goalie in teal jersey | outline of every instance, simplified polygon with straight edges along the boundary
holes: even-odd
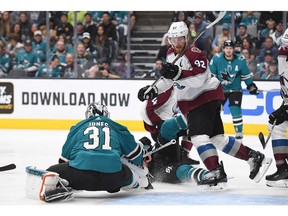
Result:
[[[241,55],[234,53],[234,43],[230,40],[226,40],[223,44],[223,51],[219,54],[214,55],[211,61],[209,66],[212,74],[218,78],[222,85],[224,92],[225,99],[223,102],[223,106],[229,99],[229,108],[232,116],[234,128],[236,133],[236,139],[243,139],[243,122],[241,106],[242,102],[242,89],[241,82],[244,81],[250,94],[255,95],[259,93],[256,85],[253,81],[252,76],[247,66],[246,59]]]
[[[88,107],[85,114],[86,118],[75,125],[71,127],[65,143],[64,143],[59,163],[50,167],[46,170],[59,176],[59,182],[55,181],[55,187],[51,189],[51,184],[48,191],[42,191],[42,200],[51,202],[63,199],[71,198],[70,194],[71,190],[66,190],[67,186],[71,189],[75,190],[98,191],[106,191],[112,193],[120,191],[122,189],[126,190],[143,188],[148,189],[152,188],[149,179],[149,174],[145,159],[151,159],[149,155],[144,157],[146,152],[143,148],[143,143],[135,141],[134,136],[130,133],[126,127],[119,124],[109,118],[109,113],[106,106],[97,102],[93,102]],[[68,181],[63,187],[59,188],[56,187],[63,179]],[[49,181],[45,181],[42,185],[50,184]]]

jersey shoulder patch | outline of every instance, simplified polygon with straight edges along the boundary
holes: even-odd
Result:
[[[192,47],[191,50],[192,52],[201,53],[201,50],[200,49],[196,47]]]

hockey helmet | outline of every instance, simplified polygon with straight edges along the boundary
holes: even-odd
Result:
[[[185,22],[181,21],[177,22],[173,22],[170,27],[168,31],[168,39],[170,44],[172,44],[171,41],[172,38],[183,37],[184,35],[185,39],[185,42],[187,42],[188,28]]]
[[[109,118],[110,116],[110,114],[106,106],[107,105],[102,104],[99,102],[93,102],[89,104],[85,113],[85,117],[88,118],[96,116],[105,116]]]
[[[235,48],[233,47],[235,46],[233,41],[231,40],[225,40],[223,44],[223,48],[224,48],[228,46]]]

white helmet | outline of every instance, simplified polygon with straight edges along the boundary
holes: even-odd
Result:
[[[284,33],[281,37],[280,39],[281,41],[281,45],[287,47],[288,47],[288,29],[286,29]]]
[[[173,22],[170,27],[168,31],[168,35],[169,43],[172,44],[170,40],[172,38],[180,37],[184,36],[185,38],[185,42],[187,42],[188,28],[185,22],[181,21],[177,22]]]
[[[93,102],[89,104],[85,113],[85,117],[88,118],[96,116],[105,116],[109,118],[110,114],[106,106],[107,105],[102,104],[99,102]]]

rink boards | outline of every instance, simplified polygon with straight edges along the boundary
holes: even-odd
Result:
[[[111,118],[125,125],[132,131],[144,131],[144,129],[140,114],[140,108],[143,104],[137,98],[138,90],[142,87],[151,84],[153,80],[123,80],[115,79],[113,80],[77,79],[0,79],[0,128],[11,129],[57,129],[64,130],[68,129],[75,123],[84,118],[84,113],[87,105],[93,101],[100,101],[108,105],[111,114]],[[254,135],[262,131],[267,135],[267,127],[268,115],[274,110],[278,108],[282,101],[279,91],[279,81],[272,81],[266,82],[263,81],[254,83],[262,90],[259,95],[250,95],[246,90],[245,84],[242,81],[244,90],[242,104],[244,127],[244,133]],[[233,133],[232,119],[227,105],[225,107],[222,116],[225,127],[226,133]]]

